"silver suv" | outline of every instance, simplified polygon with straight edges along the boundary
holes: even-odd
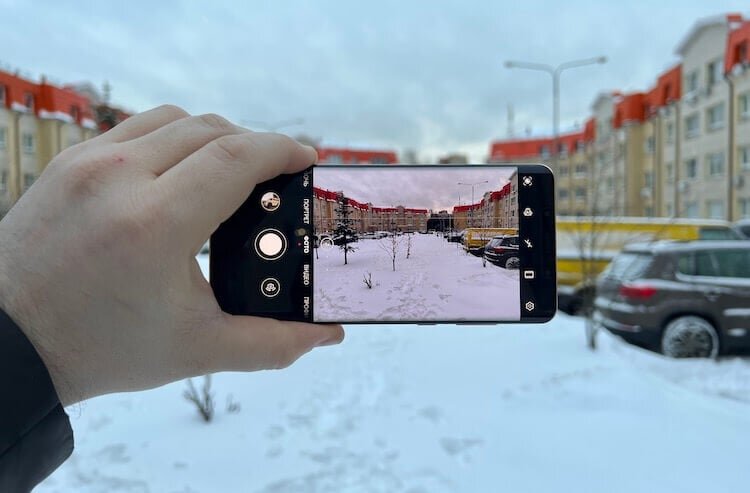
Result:
[[[597,282],[594,317],[598,324],[630,342],[675,357],[714,357],[720,354],[750,349],[750,241],[696,241],[692,242],[661,242],[629,245],[616,257],[599,277]]]

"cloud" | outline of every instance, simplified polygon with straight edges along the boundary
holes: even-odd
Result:
[[[609,56],[607,65],[581,68],[563,74],[561,88],[561,120],[563,129],[585,121],[596,93],[608,89],[646,90],[660,72],[675,60],[673,48],[698,17],[745,9],[744,1],[687,2],[656,4],[643,0],[625,3],[574,1],[480,2],[437,1],[409,2],[383,1],[375,3],[291,0],[287,2],[156,2],[134,1],[128,3],[53,1],[28,2],[3,0],[3,15],[0,19],[0,45],[6,48],[3,62],[65,82],[84,80],[112,83],[114,102],[138,111],[169,101],[194,112],[218,112],[234,120],[278,121],[302,117],[305,124],[282,129],[291,134],[303,133],[340,142],[363,142],[399,150],[411,148],[431,155],[465,149],[476,162],[484,159],[491,140],[506,136],[506,107],[514,105],[516,133],[550,131],[551,83],[545,74],[503,68],[503,60],[516,59],[550,63],[599,55]]]
[[[445,209],[449,210],[460,202],[464,205],[471,203],[472,186],[466,185],[459,185],[459,183],[476,184],[473,191],[475,203],[480,200],[485,192],[500,190],[508,181],[516,167],[452,167],[448,166],[432,167],[415,167],[408,169],[388,168],[346,167],[314,167],[313,182],[315,186],[333,191],[342,191],[348,197],[363,203],[370,203],[379,207],[390,207],[401,206],[413,208],[425,208],[437,211]]]

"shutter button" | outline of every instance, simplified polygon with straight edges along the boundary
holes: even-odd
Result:
[[[267,260],[275,260],[279,258],[285,253],[287,246],[286,240],[283,234],[279,231],[275,229],[267,229],[260,232],[256,238],[255,243],[255,250],[260,257]]]

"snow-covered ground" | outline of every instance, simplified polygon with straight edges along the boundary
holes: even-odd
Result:
[[[520,295],[519,272],[488,264],[484,268],[480,258],[465,253],[457,243],[449,243],[441,237],[433,235],[412,234],[410,255],[407,260],[407,236],[396,237],[398,244],[396,271],[393,271],[391,256],[391,238],[375,239],[362,239],[352,244],[357,250],[348,254],[348,264],[344,265],[343,252],[338,246],[319,248],[318,257],[314,262],[314,315],[316,321],[340,321],[406,320],[419,321],[473,320],[520,320]],[[370,290],[362,280],[370,273],[373,286]]]
[[[730,357],[721,361],[673,361],[632,347],[602,333],[598,352],[586,350],[581,320],[561,315],[547,325],[467,326],[347,326],[347,338],[341,346],[317,349],[286,370],[244,374],[221,374],[213,377],[218,407],[215,422],[205,425],[181,395],[185,385],[181,382],[147,392],[102,396],[69,409],[76,436],[76,451],[68,461],[35,492],[245,492],[268,493],[307,492],[600,492],[715,492],[746,491],[750,484],[750,360]],[[225,411],[228,394],[242,405],[239,414]]]

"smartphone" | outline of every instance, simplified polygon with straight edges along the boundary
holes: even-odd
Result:
[[[226,313],[264,316],[276,319],[328,323],[437,323],[490,324],[514,322],[547,322],[556,312],[556,276],[554,182],[552,173],[545,165],[334,165],[316,165],[298,174],[284,175],[256,186],[242,206],[213,233],[210,242],[210,282],[220,306]]]

